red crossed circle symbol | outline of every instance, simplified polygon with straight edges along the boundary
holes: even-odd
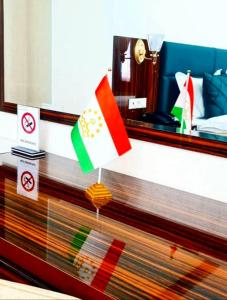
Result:
[[[35,119],[33,115],[27,112],[23,114],[21,121],[22,127],[25,132],[29,134],[32,134],[34,131],[36,127],[36,124]]]
[[[26,171],[22,173],[21,178],[21,183],[23,187],[26,190],[24,191],[30,192],[34,189],[35,183],[34,177],[33,176],[30,172]]]

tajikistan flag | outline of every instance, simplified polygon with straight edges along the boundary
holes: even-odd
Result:
[[[112,275],[120,257],[125,246],[125,243],[119,240],[113,239],[96,231],[86,227],[81,227],[75,235],[72,242],[72,246],[70,250],[70,260],[73,264],[75,268],[76,273],[79,278],[88,284],[102,291],[104,291]]]
[[[186,80],[183,86],[180,91],[180,93],[173,108],[171,112],[179,121],[181,125],[181,129],[191,130],[194,102],[194,91],[192,79],[189,73],[188,73],[186,77]]]
[[[131,146],[116,102],[112,93],[107,77],[106,75],[100,83],[95,92],[94,96],[74,127],[71,133],[71,139],[81,167],[84,172],[89,172],[99,167],[130,150]]]

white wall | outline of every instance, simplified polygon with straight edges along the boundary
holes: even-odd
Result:
[[[82,113],[84,106],[90,98],[102,76],[107,72],[108,67],[112,65],[112,21],[113,11],[112,9],[113,1],[99,0],[69,0],[65,1],[61,0],[54,0],[52,12],[53,22],[52,42],[53,46],[52,57],[53,64],[52,75],[52,93],[53,104],[59,111],[72,112],[78,114]]]
[[[187,1],[179,0],[161,0],[157,1],[147,0],[142,1],[124,0],[114,0],[113,11],[117,12],[117,19],[112,19],[115,30],[114,34],[122,34],[130,36],[144,36],[149,32],[154,32],[161,31],[165,33],[169,40],[197,44],[201,44],[220,47],[227,48],[227,40],[225,32],[220,33],[219,30],[225,28],[225,13],[227,9],[227,1],[223,0],[216,0],[215,2],[202,0],[198,1],[194,0]],[[227,174],[227,160],[224,158],[158,145],[150,143],[132,140],[133,149],[118,160],[110,163],[107,168],[144,179],[222,201],[227,203],[227,186],[226,182]],[[75,159],[75,157],[70,140],[70,127],[43,121],[41,125],[41,146],[48,151],[54,153],[71,158]],[[0,113],[0,136],[8,137],[10,133],[12,139],[16,139],[16,116],[4,113]],[[64,75],[64,61],[61,59],[59,66],[59,73],[62,69]],[[67,91],[67,79],[61,82],[63,90]],[[82,97],[83,92],[86,87],[86,83],[78,87]],[[101,46],[106,47],[111,51],[110,45],[106,46],[104,42],[97,40]],[[77,38],[72,28],[70,35],[73,38]],[[112,57],[112,52],[109,52],[107,57]],[[89,77],[89,65],[87,71],[87,77]],[[147,17],[142,16],[147,12]],[[92,68],[91,72],[96,72]],[[68,3],[73,0],[67,0]],[[93,54],[95,60],[95,51]]]
[[[165,40],[208,46],[212,46],[220,48],[227,48],[227,34],[224,29],[226,26],[226,22],[227,0],[221,0],[212,1],[202,0],[143,0],[139,1],[129,0],[115,0],[114,13],[116,17],[113,27],[115,28],[115,34],[136,37],[142,37],[146,38],[148,33],[165,33]]]
[[[164,0],[157,1],[152,1],[154,4],[153,9],[154,9],[152,17],[152,26],[154,31],[159,30],[159,27],[166,35],[166,39],[172,41],[208,46],[212,46],[220,48],[227,48],[227,34],[225,29],[226,25],[226,19],[227,1],[225,0],[208,1],[204,0],[170,0],[172,1]]]

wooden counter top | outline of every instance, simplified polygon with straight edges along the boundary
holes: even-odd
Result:
[[[103,182],[113,194],[113,200],[100,209],[99,220],[96,216],[96,209],[84,196],[84,188],[97,181],[97,173],[86,175],[82,174],[76,162],[49,154],[46,159],[40,161],[39,172],[39,188],[36,200],[17,194],[17,166],[19,158],[8,154],[0,156],[2,163],[0,167],[1,233],[1,254],[6,268],[12,266],[55,290],[85,299],[210,299],[227,299],[227,238],[227,206],[223,203],[109,171],[103,170]]]

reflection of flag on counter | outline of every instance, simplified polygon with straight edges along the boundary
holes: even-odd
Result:
[[[188,72],[186,80],[182,89],[181,90],[179,95],[173,108],[171,112],[179,121],[181,124],[181,129],[186,129],[191,130],[193,112],[194,100],[194,91],[192,79],[189,73]]]
[[[95,95],[89,104],[87,108],[80,117],[73,129],[71,135],[72,142],[80,164],[83,171],[85,172],[89,172],[99,167],[130,150],[131,148],[127,134],[117,105],[108,82],[107,76],[105,76],[100,83],[95,92]]]
[[[72,250],[70,253],[70,258],[74,257],[73,258],[73,263],[75,266],[78,276],[84,281],[90,285],[98,289],[103,291],[108,283],[113,272],[117,264],[123,250],[125,246],[124,242],[111,238],[98,232],[85,227],[81,227],[78,232],[74,237],[72,244]]]

